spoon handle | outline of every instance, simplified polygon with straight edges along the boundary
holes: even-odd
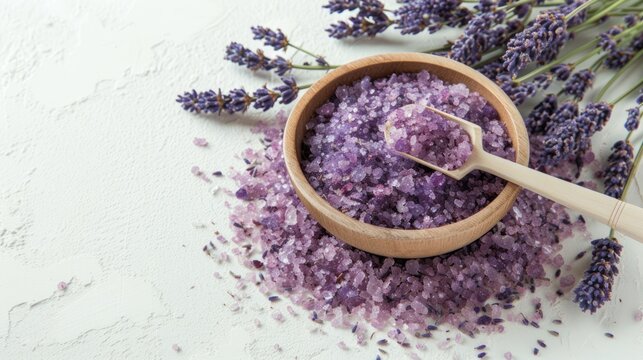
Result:
[[[636,206],[541,172],[494,155],[483,152],[476,154],[477,168],[502,178],[569,208],[591,217],[636,240],[643,243],[643,208]]]

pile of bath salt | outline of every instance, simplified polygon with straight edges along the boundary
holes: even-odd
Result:
[[[383,131],[388,115],[403,106],[411,104],[428,105],[480,125],[484,131],[483,144],[486,150],[495,155],[511,159],[515,158],[510,140],[494,108],[478,93],[470,91],[465,85],[445,83],[434,75],[424,71],[419,73],[401,74],[374,80],[366,77],[349,86],[339,86],[332,97],[316,111],[316,115],[307,123],[302,152],[302,169],[312,187],[335,208],[350,216],[366,223],[392,228],[415,229],[436,227],[467,218],[491,202],[505,186],[504,181],[486,173],[475,171],[458,181],[402,157],[386,145]]]
[[[401,153],[405,153],[447,170],[459,169],[466,161],[472,153],[472,143],[466,131],[458,123],[446,119],[423,106],[417,105],[408,105],[392,111],[387,117],[386,130],[388,136],[386,140],[390,148]]]
[[[242,199],[233,209],[229,219],[235,232],[234,243],[241,249],[254,250],[237,252],[249,268],[260,273],[260,289],[267,293],[279,292],[309,311],[313,320],[327,320],[339,327],[351,327],[355,321],[367,322],[378,328],[396,327],[405,331],[388,334],[399,342],[404,343],[404,332],[422,331],[436,323],[448,323],[471,335],[479,331],[503,331],[503,313],[526,289],[548,283],[546,268],[561,268],[564,259],[557,253],[561,248],[559,241],[571,234],[573,224],[562,207],[527,191],[521,193],[511,211],[485,236],[462,249],[436,257],[412,260],[396,260],[373,255],[351,247],[326,232],[309,214],[291,187],[283,160],[281,136],[285,116],[281,113],[278,123],[255,130],[262,133],[264,148],[259,150],[247,149],[242,155],[248,168],[233,176],[239,187],[236,196]],[[356,332],[359,343],[366,341],[368,335],[362,326]]]

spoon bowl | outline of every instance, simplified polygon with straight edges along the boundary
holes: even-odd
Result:
[[[581,186],[555,177],[488,153],[483,149],[481,128],[475,124],[430,106],[423,106],[447,120],[457,123],[468,135],[472,144],[472,152],[461,167],[451,170],[446,169],[404,152],[395,151],[400,155],[458,180],[467,175],[470,171],[479,170],[487,172],[523,187],[549,199],[593,218],[634,239],[643,242],[643,223],[639,220],[643,219],[643,208],[633,205]],[[384,126],[384,136],[388,145],[392,144],[390,133],[391,125],[390,119]],[[406,105],[411,108],[417,105]]]
[[[382,227],[364,223],[337,210],[315,191],[304,174],[301,165],[301,149],[307,122],[315,115],[315,110],[326,102],[334,93],[338,86],[351,84],[367,75],[375,79],[398,73],[415,73],[424,70],[449,83],[462,83],[485,98],[497,112],[511,140],[516,162],[523,165],[528,163],[529,143],[525,126],[521,116],[513,103],[497,85],[480,73],[465,65],[443,57],[416,53],[394,53],[368,57],[344,65],[332,71],[315,83],[300,99],[290,114],[284,132],[283,145],[285,164],[294,190],[313,218],[330,233],[339,239],[357,248],[378,255],[401,258],[415,258],[439,255],[458,249],[480,238],[501,220],[511,208],[520,191],[519,185],[508,183],[493,201],[468,218],[435,228],[405,230]]]

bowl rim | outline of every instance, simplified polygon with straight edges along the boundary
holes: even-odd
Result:
[[[337,87],[336,80],[375,64],[413,62],[420,62],[428,65],[447,67],[475,81],[495,94],[498,102],[505,106],[501,109],[494,107],[498,113],[505,111],[515,127],[516,139],[512,139],[512,146],[515,152],[515,162],[528,166],[529,158],[529,140],[524,122],[517,108],[505,93],[490,79],[468,66],[447,58],[428,54],[427,53],[389,53],[365,57],[345,64],[330,72],[314,83],[303,95],[292,110],[285,125],[282,145],[285,164],[290,181],[298,197],[317,221],[322,223],[313,213],[311,206],[346,227],[357,229],[362,232],[368,232],[367,236],[371,236],[375,242],[389,242],[388,244],[374,244],[366,249],[362,246],[358,246],[350,239],[339,239],[357,248],[380,255],[407,258],[420,257],[432,255],[415,256],[423,253],[415,251],[410,257],[403,251],[393,251],[401,256],[387,254],[377,250],[384,245],[392,246],[390,242],[403,239],[409,247],[421,247],[447,233],[451,233],[464,226],[475,226],[483,219],[495,213],[508,201],[512,204],[508,206],[509,212],[521,189],[518,185],[508,182],[499,194],[487,205],[465,219],[438,227],[422,229],[407,229],[391,228],[365,223],[341,212],[319,195],[308,181],[303,171],[299,158],[300,146],[297,142],[297,130],[299,122],[309,120],[302,117],[306,106],[320,91],[330,86]],[[442,246],[447,250],[440,253],[445,253],[462,247],[476,240],[476,238],[466,241],[453,242],[450,246]],[[342,84],[348,85],[358,79],[353,79]],[[498,221],[505,216],[505,211]],[[332,233],[326,226],[321,225]]]

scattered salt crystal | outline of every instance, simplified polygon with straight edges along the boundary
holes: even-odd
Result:
[[[513,358],[512,353],[510,352],[505,352],[504,355],[504,359],[507,360],[512,360]]]
[[[640,310],[636,310],[634,314],[634,320],[638,322],[643,321],[643,311],[639,309]]]
[[[68,286],[68,283],[64,281],[60,281],[57,285],[57,289],[61,291],[63,291],[67,290]]]
[[[182,348],[177,344],[173,344],[172,346],[172,350],[176,352],[177,352],[177,353],[182,351]]]
[[[337,343],[337,346],[341,349],[346,351],[349,350],[348,346],[342,341],[341,341]]]
[[[208,141],[204,138],[195,137],[193,140],[193,144],[199,147],[207,147],[208,145]]]
[[[281,312],[277,311],[275,312],[273,312],[271,316],[277,321],[280,322],[285,322],[285,320],[286,320],[284,316]]]
[[[260,320],[258,319],[254,319],[254,323],[257,328],[258,326],[258,328],[262,326],[262,324]]]

